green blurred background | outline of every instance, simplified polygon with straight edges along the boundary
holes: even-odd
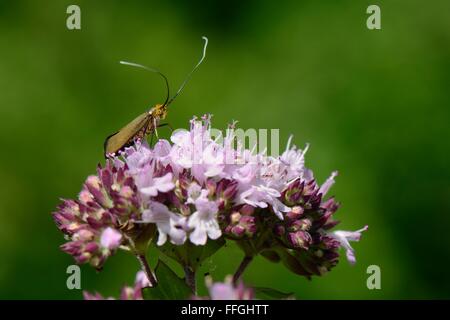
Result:
[[[79,299],[82,291],[66,289],[66,267],[74,261],[57,247],[64,242],[50,215],[62,197],[75,197],[87,175],[94,172],[97,163],[103,162],[102,144],[105,137],[150,106],[164,99],[164,86],[158,77],[117,64],[122,59],[159,67],[169,78],[173,88],[179,85],[200,54],[203,34],[211,40],[206,60],[182,94],[170,108],[169,120],[173,127],[186,127],[191,115],[214,114],[213,125],[219,129],[235,118],[243,128],[280,128],[283,142],[292,133],[297,144],[311,143],[306,162],[321,182],[336,168],[341,173],[332,192],[343,204],[336,217],[342,221],[340,228],[351,230],[370,225],[361,242],[355,244],[358,263],[352,267],[343,259],[330,274],[309,281],[290,273],[280,266],[258,258],[243,277],[248,283],[295,292],[300,299],[371,299],[450,298],[450,279],[446,269],[450,259],[449,117],[450,113],[450,1],[296,1],[290,2],[258,0],[198,1],[1,1],[0,7],[0,176],[0,298]],[[101,274],[86,266],[82,266],[82,288],[116,296],[122,284],[132,282],[138,265],[133,257],[121,253],[108,260]],[[204,269],[218,279],[234,271],[242,256],[237,248],[230,246],[205,263]],[[66,30],[66,8],[70,3],[81,6],[81,31]],[[382,290],[366,289],[366,268],[372,264],[380,265],[382,275]],[[381,6],[382,30],[366,29],[366,9],[371,3]]]

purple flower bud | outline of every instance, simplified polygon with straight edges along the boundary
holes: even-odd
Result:
[[[86,181],[85,185],[87,189],[91,194],[93,199],[97,202],[102,206],[106,208],[109,208],[113,206],[112,201],[107,197],[106,192],[101,184],[101,183],[100,179],[96,176],[89,176]]]
[[[252,215],[254,212],[255,208],[253,206],[246,204],[244,205],[239,209],[241,210],[239,210],[242,215]]]
[[[91,242],[89,243],[85,246],[85,250],[88,252],[92,254],[92,253],[96,252],[99,248],[98,244],[95,242]]]
[[[62,250],[67,253],[73,255],[77,253],[78,251],[78,247],[76,246],[76,242],[68,242],[60,246],[61,250]]]
[[[88,190],[84,189],[79,193],[79,194],[78,198],[82,204],[86,205],[93,201],[93,197],[91,193]]]
[[[301,220],[296,220],[289,224],[288,231],[293,232],[300,231],[298,230],[307,231],[311,228],[312,223],[311,220],[307,219],[299,219]]]
[[[131,200],[133,198],[134,194],[134,190],[129,186],[123,186],[120,190],[119,195],[124,198],[128,200]]]
[[[78,231],[73,237],[74,240],[77,240],[85,242],[90,241],[94,238],[94,232],[88,229],[82,229]]]
[[[325,253],[323,257],[327,260],[334,260],[338,258],[339,258],[339,253],[335,251],[329,251],[331,250],[323,252]]]
[[[287,233],[287,237],[289,242],[294,248],[298,248],[305,249],[307,250],[312,240],[310,235],[308,232],[299,230],[301,231]]]
[[[226,203],[224,199],[221,198],[217,200],[217,204],[219,211],[221,211],[225,209],[225,207]]]
[[[216,192],[219,195],[223,192],[226,187],[227,183],[228,185],[228,180],[224,179],[222,179],[217,183]]]
[[[302,196],[305,198],[307,198],[312,195],[318,191],[318,187],[314,179],[309,181],[304,185]]]
[[[280,237],[284,235],[286,231],[285,227],[283,225],[279,224],[277,224],[274,229],[274,233],[278,236]]]
[[[237,182],[235,181],[233,181],[228,184],[223,193],[223,196],[225,200],[232,200],[236,194],[238,186]]]
[[[183,197],[187,197],[188,192],[187,191],[192,182],[185,174],[180,174],[177,181],[177,185],[180,189]]]
[[[234,236],[239,238],[244,236],[246,229],[241,225],[238,225],[231,227],[231,234]]]
[[[239,222],[239,225],[243,226],[245,228],[245,232],[248,237],[252,237],[255,232],[256,234],[257,229],[255,221],[256,221],[256,218],[253,216],[242,216]]]
[[[326,235],[322,237],[321,238],[321,246],[326,249],[332,250],[334,249],[338,249],[340,246],[340,242],[336,239],[333,237]]]
[[[189,216],[191,214],[191,210],[189,206],[184,204],[181,204],[179,207],[180,213],[184,216]]]
[[[224,232],[230,235],[235,238],[240,238],[245,236],[248,237],[252,237],[257,230],[256,225],[256,218],[252,216],[241,215],[239,212],[235,212],[230,215],[229,220],[229,225],[224,228]]]
[[[88,252],[83,252],[80,254],[75,256],[75,259],[78,264],[82,264],[86,263],[91,259],[92,255]],[[94,263],[96,267],[97,264],[98,263]]]
[[[303,214],[304,210],[301,206],[294,206],[291,211],[288,212],[285,216],[286,220],[291,221],[299,219]]]
[[[97,169],[97,173],[101,180],[101,182],[106,189],[109,190],[110,190],[113,182],[112,172],[106,168],[103,168],[99,165]]]
[[[206,182],[206,188],[207,188],[209,192],[209,196],[210,194],[211,196],[215,194],[216,192],[217,185],[215,181],[212,179],[208,179]]]
[[[304,182],[299,179],[298,179],[291,183],[288,187],[283,193],[283,198],[285,198],[288,203],[294,204],[298,203],[301,198],[303,189],[304,187]]]

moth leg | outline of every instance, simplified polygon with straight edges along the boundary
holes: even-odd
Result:
[[[154,134],[152,131],[150,138],[150,147],[152,147]]]
[[[174,130],[172,126],[168,123],[161,123],[163,124],[159,124],[158,127],[158,128],[161,127],[167,126],[171,129],[172,133]]]
[[[153,124],[154,132],[156,136],[157,139],[159,139],[158,133],[157,130],[158,125],[157,124],[156,118],[153,119]]]

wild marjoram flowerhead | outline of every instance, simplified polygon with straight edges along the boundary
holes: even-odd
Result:
[[[99,166],[96,175],[88,177],[77,200],[64,200],[54,215],[57,226],[66,236],[67,242],[61,246],[62,250],[72,255],[78,264],[89,263],[100,270],[107,258],[119,248],[127,249],[137,254],[144,254],[149,244],[155,241],[157,246],[178,246],[187,245],[202,246],[215,240],[225,239],[235,241],[249,259],[258,254],[274,262],[280,261],[290,270],[302,276],[322,275],[337,264],[340,246],[344,248],[349,262],[355,263],[355,255],[349,241],[358,241],[366,227],[354,232],[331,230],[339,223],[332,218],[339,206],[333,197],[325,198],[338,172],[334,172],[322,185],[318,185],[311,170],[303,166],[308,145],[302,150],[292,146],[290,138],[285,151],[277,157],[251,151],[236,143],[234,124],[229,127],[221,143],[210,136],[210,116],[204,116],[201,120],[191,119],[190,130],[176,130],[171,137],[171,142],[161,139],[151,148],[144,142],[138,141],[118,156],[109,158],[104,167]]]

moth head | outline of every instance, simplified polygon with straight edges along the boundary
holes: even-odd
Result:
[[[161,119],[165,119],[165,118],[167,114],[167,105],[163,104],[156,104],[152,112],[152,114],[153,116]]]

